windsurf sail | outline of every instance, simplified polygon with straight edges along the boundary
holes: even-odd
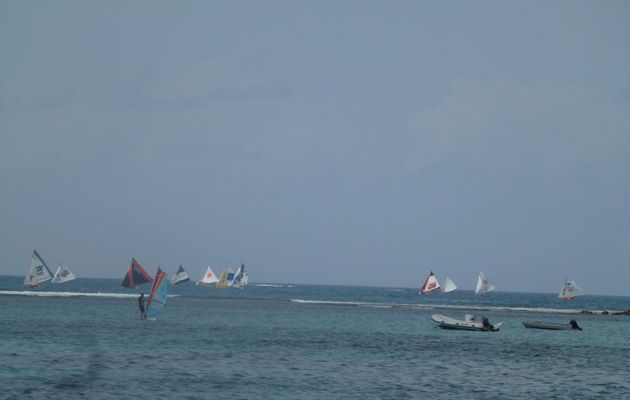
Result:
[[[571,300],[578,296],[585,295],[582,289],[576,285],[575,281],[565,279],[564,285],[560,292],[558,297],[563,300]]]
[[[176,273],[173,277],[171,281],[174,284],[178,284],[190,281],[190,278],[184,269],[182,265],[180,265]]]
[[[69,268],[64,266],[60,263],[56,272],[52,280],[51,279],[51,283],[62,283],[70,281],[76,279],[76,277]]]
[[[167,301],[167,273],[158,266],[150,296],[147,303],[147,318],[155,317],[164,307]]]
[[[141,266],[133,257],[127,272],[120,285],[127,288],[133,288],[139,285],[149,282],[153,280],[151,277]]]
[[[443,293],[448,293],[453,291],[457,289],[457,287],[451,279],[447,276],[444,281],[442,288]]]
[[[25,278],[24,282],[24,286],[33,287],[39,286],[39,285],[52,279],[53,274],[47,266],[36,250],[33,250],[32,261],[30,269]]]
[[[210,266],[208,266],[207,270],[200,280],[197,283],[197,285],[210,285],[208,284],[219,282],[219,280],[216,275],[213,271]]]
[[[495,290],[496,286],[488,279],[484,273],[480,271],[478,278],[477,285],[475,290],[475,294],[481,295],[485,295],[490,292],[494,290]]]
[[[420,293],[425,294],[427,294],[434,290],[440,289],[440,285],[436,277],[432,271],[431,271],[429,275],[420,289]]]

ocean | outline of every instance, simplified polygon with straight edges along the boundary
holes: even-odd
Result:
[[[150,284],[131,290],[120,287],[117,279],[82,279],[27,291],[22,286],[23,277],[1,276],[0,285],[0,399],[135,399],[151,398],[196,399],[528,399],[630,399],[630,316],[599,314],[602,310],[619,311],[630,309],[630,297],[583,296],[571,302],[560,301],[555,294],[508,293],[494,292],[482,298],[469,291],[421,296],[416,289],[252,283],[244,289],[222,289],[198,287],[191,283],[169,287],[168,304],[155,320],[140,320],[136,297],[142,291],[149,294]],[[443,331],[429,318],[434,312],[461,319],[465,313],[488,316],[492,323],[503,322],[500,332]],[[584,331],[547,331],[523,328],[521,321],[527,319],[563,322],[576,319]]]

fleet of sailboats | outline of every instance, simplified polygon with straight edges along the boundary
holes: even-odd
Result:
[[[121,283],[121,287],[134,288],[145,283],[154,282],[148,302],[147,317],[153,317],[162,310],[166,303],[167,297],[167,274],[159,265],[154,279],[148,274],[135,258],[133,258]],[[76,276],[68,267],[60,263],[54,275],[37,251],[33,250],[31,265],[24,280],[24,287],[37,287],[49,281],[59,284],[75,280]],[[234,272],[226,265],[220,276],[216,275],[210,266],[196,284],[202,286],[209,286],[213,285],[219,288],[243,288],[249,284],[250,277],[243,264]],[[458,287],[447,275],[441,285],[432,270],[428,275],[420,289],[419,293],[427,295],[440,289],[443,294],[454,292]],[[573,281],[565,278],[564,284],[558,296],[561,300],[571,300],[584,294],[583,290]],[[480,270],[475,289],[475,294],[484,296],[496,289],[496,285]],[[170,282],[176,285],[191,281],[191,279],[181,264]]]
[[[449,293],[457,289],[457,285],[447,276],[441,286],[435,274],[431,271],[421,287],[419,293],[422,294],[428,294],[442,287],[442,293]],[[483,272],[480,272],[477,279],[477,284],[475,290],[475,294],[482,295],[486,295],[496,289],[496,287]]]

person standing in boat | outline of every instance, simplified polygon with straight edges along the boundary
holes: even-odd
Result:
[[[141,293],[141,294],[138,299],[138,303],[140,311],[140,319],[142,320],[146,318],[145,305],[144,306],[145,301],[144,297],[144,293]]]

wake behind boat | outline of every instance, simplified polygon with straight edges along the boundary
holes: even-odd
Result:
[[[482,318],[482,322],[477,322],[472,314],[466,314],[465,320],[459,320],[439,314],[435,314],[431,316],[432,320],[437,323],[440,328],[445,329],[461,330],[482,331],[499,331],[502,324],[502,322],[495,324],[490,324],[486,317]]]

